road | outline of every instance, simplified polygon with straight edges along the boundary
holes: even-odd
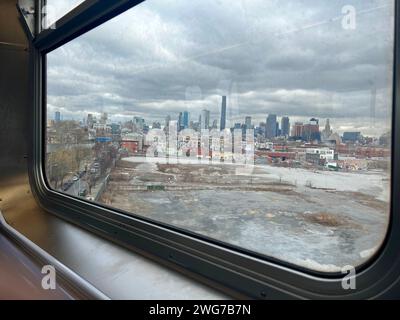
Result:
[[[71,185],[72,186],[65,191],[64,191],[65,193],[74,196],[79,196],[79,194],[80,190],[84,189],[89,190],[88,183],[80,178]]]

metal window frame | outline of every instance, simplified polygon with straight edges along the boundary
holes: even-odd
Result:
[[[142,2],[137,0],[87,0],[56,22],[56,29],[40,31],[41,0],[36,1],[36,26],[38,33],[33,39],[30,46],[31,60],[32,127],[31,144],[32,148],[28,159],[31,186],[38,203],[47,211],[100,235],[134,250],[140,250],[178,267],[199,275],[221,285],[229,290],[250,298],[267,299],[366,299],[392,296],[393,288],[400,292],[400,223],[399,219],[400,167],[395,164],[400,164],[400,82],[398,77],[400,70],[400,5],[395,1],[395,26],[392,134],[392,167],[391,212],[389,228],[384,244],[372,260],[357,269],[357,290],[345,291],[342,287],[342,275],[319,273],[272,258],[263,259],[244,250],[176,228],[147,220],[141,217],[129,216],[119,210],[87,202],[53,190],[47,185],[44,173],[46,106],[46,53],[47,53]]]

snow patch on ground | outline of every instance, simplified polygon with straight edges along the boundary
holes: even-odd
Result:
[[[390,185],[387,174],[383,172],[364,172],[360,173],[344,172],[318,171],[314,171],[296,168],[286,168],[270,166],[256,166],[257,169],[265,172],[265,174],[256,174],[253,176],[263,176],[267,175],[270,178],[276,180],[281,180],[297,186],[311,186],[317,188],[333,189],[339,191],[361,192],[376,196],[377,199],[384,201],[389,201],[390,193],[389,191]]]

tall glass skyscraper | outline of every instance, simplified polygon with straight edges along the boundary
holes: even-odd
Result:
[[[220,130],[224,130],[226,127],[226,116],[227,102],[227,98],[228,97],[224,96],[222,98],[221,116],[220,126]]]
[[[246,129],[251,129],[252,123],[252,118],[249,116],[248,115],[245,119],[245,123]]]
[[[201,129],[209,129],[210,127],[210,111],[208,110],[202,110],[201,117]]]
[[[183,126],[185,129],[189,128],[189,112],[187,111],[186,110],[183,114]]]
[[[283,117],[281,120],[281,135],[284,136],[289,136],[290,134],[290,122],[289,117]]]
[[[183,123],[183,114],[184,113],[180,112],[178,118],[178,131],[180,131],[184,128]]]
[[[60,122],[61,120],[61,113],[58,111],[56,111],[55,114],[55,120],[56,122]]]
[[[266,138],[275,138],[277,135],[277,116],[274,114],[269,114],[266,121]]]

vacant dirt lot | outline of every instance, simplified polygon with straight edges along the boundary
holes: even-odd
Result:
[[[388,203],[372,196],[367,183],[364,187],[361,180],[357,183],[363,187],[348,192],[330,188],[311,187],[285,182],[292,180],[286,176],[273,177],[268,173],[268,169],[258,168],[251,174],[238,174],[235,166],[211,165],[192,165],[120,162],[112,173],[108,187],[101,200],[108,204],[133,214],[182,228],[207,237],[211,237],[267,256],[271,256],[322,271],[338,271],[345,265],[357,265],[365,261],[381,243],[386,231],[388,219]],[[354,174],[354,179],[364,179]]]

